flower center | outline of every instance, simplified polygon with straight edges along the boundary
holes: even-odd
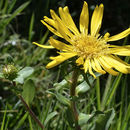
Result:
[[[73,38],[72,43],[73,41],[73,51],[77,53],[77,55],[81,56],[85,59],[86,58],[92,58],[100,56],[106,54],[106,50],[108,49],[108,44],[106,44],[106,41],[100,37],[100,38],[88,35],[87,36],[85,35],[81,35],[79,36],[77,38],[77,36]]]

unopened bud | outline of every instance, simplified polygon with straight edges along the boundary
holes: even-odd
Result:
[[[3,68],[3,74],[5,78],[11,80],[11,81],[15,79],[17,76],[17,72],[18,72],[17,68],[13,65],[5,65]]]

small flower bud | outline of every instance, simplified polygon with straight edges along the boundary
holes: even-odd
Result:
[[[15,79],[17,77],[17,73],[18,71],[16,67],[12,65],[5,65],[3,68],[3,74],[5,78],[11,80],[11,81]]]

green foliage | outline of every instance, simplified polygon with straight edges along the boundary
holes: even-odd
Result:
[[[69,2],[68,6],[72,6],[71,11],[75,19],[77,20],[78,8],[82,6],[77,6],[78,0],[73,2],[73,6],[69,1],[63,0],[60,1],[56,0],[49,0],[45,1],[41,0],[37,1],[30,0],[26,1],[10,0],[0,0],[0,129],[3,130],[9,129],[10,130],[18,130],[22,129],[31,130],[41,130],[38,124],[33,119],[27,111],[27,110],[18,97],[19,93],[23,98],[30,108],[36,115],[40,122],[45,126],[45,130],[72,130],[75,126],[75,121],[71,107],[71,101],[76,101],[77,109],[79,115],[78,122],[82,130],[130,130],[129,122],[130,116],[130,107],[129,75],[120,74],[116,77],[111,75],[101,75],[96,72],[97,80],[88,74],[84,74],[84,72],[80,71],[80,75],[78,79],[76,90],[76,96],[72,98],[70,95],[71,80],[73,67],[70,61],[64,63],[58,67],[48,70],[45,67],[49,61],[49,56],[55,55],[55,51],[37,47],[31,43],[37,41],[42,44],[48,44],[50,33],[40,22],[44,15],[48,16],[50,8],[57,9],[58,5],[63,6]],[[2,71],[2,67],[15,67],[11,69],[14,70],[7,73]],[[106,23],[107,32],[115,29],[115,25],[109,29],[109,23]],[[113,13],[106,16],[107,21],[113,16]],[[126,56],[125,60],[128,64],[130,59]],[[128,39],[125,39],[123,44],[127,43]],[[125,9],[128,5],[123,2]],[[115,16],[119,20],[119,15]],[[118,23],[119,26],[124,23]],[[118,9],[118,13],[122,11]],[[94,5],[90,1],[90,4]],[[104,5],[108,6],[109,4]]]
[[[19,83],[23,84],[25,79],[31,75],[34,71],[35,70],[31,67],[26,67],[24,68],[18,72],[18,76],[14,81],[18,82]]]
[[[26,81],[23,86],[23,90],[22,95],[27,104],[30,104],[33,100],[35,93],[35,86],[33,80],[30,79]]]

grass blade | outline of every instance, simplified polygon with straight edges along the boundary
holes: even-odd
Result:
[[[119,85],[120,81],[121,81],[122,73],[120,73],[116,78],[114,81],[114,84],[113,82],[112,88],[109,95],[108,96],[107,103],[106,101],[106,106],[110,103],[112,99],[114,94],[115,94],[116,90]]]
[[[29,30],[29,35],[28,40],[31,41],[33,35],[33,31],[34,21],[35,16],[34,13],[33,13],[31,18]]]
[[[5,110],[3,119],[2,123],[1,130],[4,130],[5,121],[6,115],[6,110]]]

